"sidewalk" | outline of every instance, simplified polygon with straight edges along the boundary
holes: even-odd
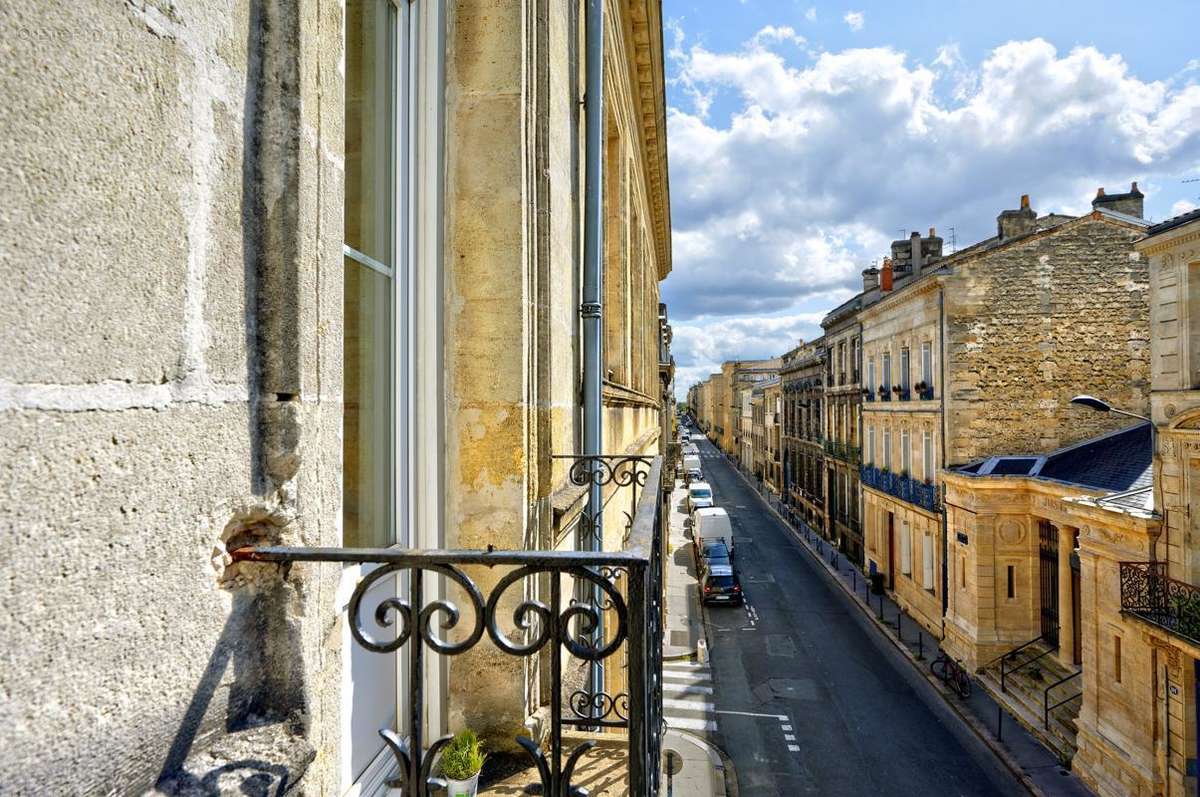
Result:
[[[667,614],[664,631],[663,659],[669,661],[695,657],[699,641],[703,638],[703,620],[699,604],[699,592],[690,540],[685,535],[684,521],[687,516],[684,510],[685,491],[680,480],[676,480],[671,497],[668,544],[665,566],[666,600]]]
[[[1061,767],[1055,756],[1035,739],[1012,715],[1003,709],[978,685],[965,701],[947,689],[930,671],[929,664],[939,653],[938,641],[911,619],[887,595],[872,595],[864,575],[802,521],[790,522],[776,506],[756,489],[758,497],[823,569],[828,577],[839,586],[844,597],[858,608],[860,616],[891,642],[924,681],[937,692],[950,710],[970,731],[1032,794],[1089,797],[1093,794],[1076,776]],[[753,487],[753,482],[738,468],[739,475]]]

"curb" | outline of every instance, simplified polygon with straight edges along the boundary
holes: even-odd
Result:
[[[821,565],[821,571],[839,587],[842,595],[858,609],[856,616],[869,622],[911,666],[923,683],[932,689],[939,698],[941,706],[949,709],[965,728],[971,732],[975,741],[980,744],[1000,762],[1016,781],[1035,797],[1046,797],[1045,793],[1028,775],[1007,749],[993,740],[976,717],[965,712],[951,700],[948,691],[929,674],[925,670],[908,649],[893,633],[859,602],[857,598],[817,552],[812,549],[800,533],[779,513],[770,505],[737,467],[732,468],[760,502],[782,525],[811,557]]]
[[[722,750],[704,739],[688,731],[677,729],[669,729],[674,733],[703,750],[707,755],[714,770],[721,773],[724,784],[724,790],[720,793],[726,797],[740,797],[732,761]]]

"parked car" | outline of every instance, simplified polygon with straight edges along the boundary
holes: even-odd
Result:
[[[743,600],[742,588],[734,570],[731,565],[717,565],[713,564],[701,578],[701,599],[705,604],[714,603],[730,603],[741,604]]]
[[[705,436],[701,433],[691,433],[691,439],[695,441],[703,440]]]
[[[681,453],[685,456],[689,455],[699,457],[699,449],[694,443],[686,442],[682,444]]]
[[[686,504],[686,508],[689,513],[694,513],[697,509],[715,506],[711,486],[706,482],[701,481],[691,482],[688,488],[688,492]]]
[[[732,565],[729,549],[723,541],[708,541],[701,546],[697,570],[698,574],[702,575],[713,566]]]
[[[697,552],[702,551],[703,545],[707,542],[719,541],[724,543],[728,549],[731,559],[735,554],[735,549],[730,520],[725,509],[717,507],[696,509],[692,514],[692,529],[693,539]]]
[[[685,478],[688,482],[699,481],[703,480],[703,475],[699,456],[695,455],[685,455],[683,458],[683,467]]]

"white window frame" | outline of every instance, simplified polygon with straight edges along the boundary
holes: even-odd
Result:
[[[908,429],[903,429],[900,434],[901,472],[911,477],[912,473],[911,468],[911,458],[912,450],[910,433]]]
[[[912,572],[912,531],[908,521],[901,521],[901,573],[911,578]]]
[[[925,430],[923,433],[923,462],[924,480],[929,483],[932,483],[935,477],[934,458],[933,435],[931,431]]]
[[[935,551],[932,533],[926,530],[923,536],[923,548],[922,552],[923,566],[923,585],[925,589],[931,592],[935,591],[934,577],[935,571]]]
[[[392,278],[393,468],[394,499],[391,514],[393,547],[440,548],[444,545],[439,457],[444,436],[440,416],[442,388],[441,279],[444,156],[442,146],[444,119],[443,4],[413,0],[388,0],[395,11],[395,49],[392,78],[396,90],[392,165],[394,170],[392,269],[343,244],[347,257]],[[341,788],[342,797],[371,797],[390,793],[385,782],[397,773],[394,757],[381,740],[379,753],[356,779],[350,770],[349,735],[343,728]],[[434,656],[425,662],[425,730],[435,736],[445,729],[445,661]],[[334,605],[343,615],[357,583],[380,565],[349,565],[342,569]],[[402,737],[407,716],[407,646],[396,657],[397,720]],[[342,716],[349,717],[355,701],[347,655],[343,659]],[[440,585],[427,583],[425,602],[443,597]],[[409,585],[406,575],[397,577],[396,592],[405,597]],[[348,622],[342,622],[344,652],[352,644]]]
[[[891,429],[882,429],[883,443],[883,468],[889,471],[892,471],[891,463],[892,447],[891,443],[892,433]]]
[[[868,465],[872,465],[876,462],[875,441],[875,430],[874,426],[867,426],[867,443],[865,459]]]
[[[932,343],[929,341],[924,341],[921,345],[922,371],[922,381],[926,384],[927,388],[933,385],[933,366]]]
[[[910,374],[911,370],[911,352],[908,346],[903,346],[900,352],[900,386],[906,390],[911,388]]]

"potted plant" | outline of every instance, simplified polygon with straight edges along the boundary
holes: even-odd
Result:
[[[479,775],[486,757],[482,750],[482,746],[476,734],[468,728],[457,734],[443,749],[440,760],[440,771],[447,781],[447,797],[476,797]]]

